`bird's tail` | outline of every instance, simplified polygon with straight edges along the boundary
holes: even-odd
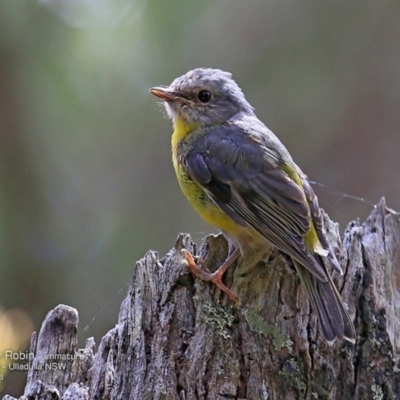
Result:
[[[309,295],[311,301],[318,314],[323,334],[329,343],[333,343],[337,339],[345,339],[353,343],[355,342],[356,334],[354,327],[349,315],[345,309],[340,295],[328,271],[326,275],[328,279],[326,282],[319,280],[304,267],[295,260],[293,260],[294,264],[299,276]],[[322,258],[320,263],[323,263]]]

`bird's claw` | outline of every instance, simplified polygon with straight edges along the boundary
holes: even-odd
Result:
[[[226,269],[225,264],[216,271],[212,273],[209,271],[203,259],[199,257],[197,258],[197,262],[203,267],[201,268],[197,265],[192,254],[188,250],[184,249],[182,251],[187,259],[185,261],[187,266],[193,274],[202,280],[212,282],[228,295],[227,296],[237,304],[239,303],[239,300],[235,293],[228,288],[222,281],[222,276]]]

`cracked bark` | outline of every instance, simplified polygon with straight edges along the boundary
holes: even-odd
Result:
[[[117,325],[104,336],[96,351],[93,339],[88,341],[85,349],[77,350],[78,312],[69,306],[58,306],[48,314],[37,337],[32,335],[31,350],[34,354],[23,400],[44,399],[213,399],[394,399],[400,397],[400,319],[400,215],[386,207],[383,198],[364,224],[352,221],[346,228],[343,243],[339,239],[338,226],[326,218],[325,224],[345,274],[342,278],[335,275],[335,281],[354,321],[357,332],[357,343],[337,342],[332,346],[327,345],[319,332],[317,319],[289,259],[275,249],[270,249],[263,262],[258,255],[244,264],[240,261],[227,272],[226,281],[240,297],[241,304],[234,307],[214,285],[193,279],[185,266],[181,249],[185,248],[204,257],[210,269],[216,268],[227,257],[228,245],[222,236],[208,236],[198,251],[188,235],[180,235],[174,248],[161,260],[155,251],[150,251],[136,264],[127,297],[122,303]],[[47,371],[36,367],[44,364],[51,354],[73,355],[63,370]]]

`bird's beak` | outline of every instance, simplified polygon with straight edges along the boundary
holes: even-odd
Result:
[[[159,87],[154,87],[150,89],[151,93],[156,96],[167,102],[177,101],[175,100],[181,99],[181,96],[177,93],[172,91],[167,88]]]

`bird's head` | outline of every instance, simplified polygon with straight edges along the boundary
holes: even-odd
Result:
[[[253,108],[246,100],[242,91],[233,79],[231,74],[218,69],[202,68],[198,68],[188,72],[184,75],[175,79],[169,87],[153,87],[149,91],[164,101],[167,112],[170,118],[176,123],[180,121],[189,126],[198,127],[196,126],[206,127],[218,125],[224,122],[239,113],[253,114]]]

